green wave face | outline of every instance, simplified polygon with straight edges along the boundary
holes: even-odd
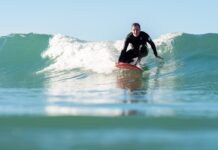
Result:
[[[26,86],[34,84],[39,84],[40,79],[38,79],[43,77],[41,77],[36,75],[35,73],[45,66],[47,61],[47,60],[42,58],[41,55],[42,52],[47,49],[48,45],[49,37],[51,36],[47,35],[34,34],[30,33],[32,34],[12,34],[8,36],[0,37],[0,76],[1,74],[0,81],[0,86],[4,86],[8,87],[9,86]]]

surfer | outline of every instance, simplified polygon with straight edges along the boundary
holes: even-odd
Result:
[[[120,62],[127,63],[131,63],[134,61],[133,58],[138,58],[135,64],[140,63],[142,57],[144,57],[148,55],[148,52],[147,43],[149,43],[151,47],[156,58],[163,59],[163,58],[158,55],[155,44],[154,43],[151,39],[149,35],[140,29],[140,24],[138,23],[133,23],[131,27],[131,31],[127,36],[125,40],[123,50],[122,50],[118,61]],[[127,50],[129,44],[131,44],[131,49]]]

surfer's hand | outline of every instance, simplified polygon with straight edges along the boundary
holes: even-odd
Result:
[[[138,57],[137,62],[136,60],[135,65],[140,64],[141,58],[142,57]]]

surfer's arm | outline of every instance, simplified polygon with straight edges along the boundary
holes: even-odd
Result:
[[[155,56],[157,57],[158,56],[155,44],[154,43],[149,36],[148,40],[148,44],[149,43],[152,49]]]
[[[149,43],[152,49],[155,56],[156,57],[160,59],[164,59],[158,55],[155,44],[154,43],[149,36],[148,40],[148,44]]]
[[[129,42],[128,38],[127,38],[124,43],[124,47],[123,47],[122,51],[126,52],[129,44]]]

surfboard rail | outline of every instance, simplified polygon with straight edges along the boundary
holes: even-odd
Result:
[[[143,71],[142,68],[138,67],[138,66],[127,63],[119,62],[117,64],[116,62],[116,67],[121,69],[125,69],[136,70]]]

